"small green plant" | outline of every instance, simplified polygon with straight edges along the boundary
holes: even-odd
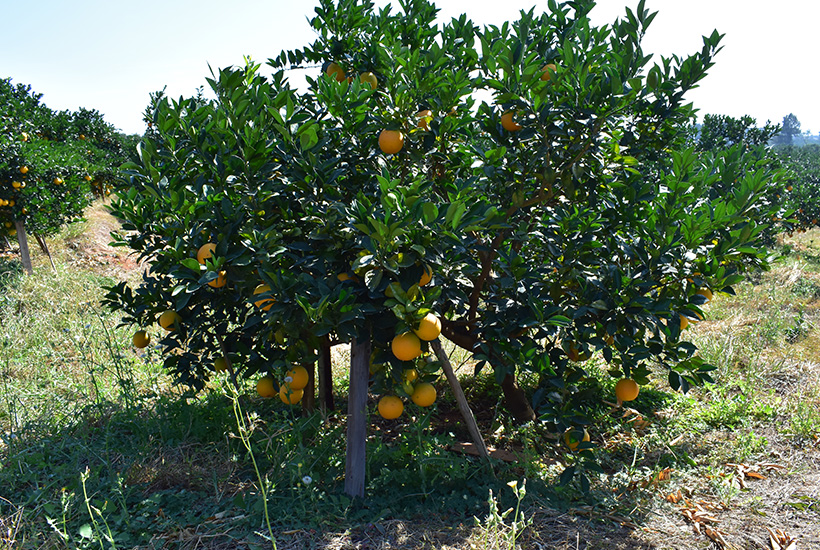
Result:
[[[513,491],[517,500],[515,508],[510,507],[505,512],[499,512],[498,502],[490,488],[488,501],[489,513],[483,522],[474,517],[481,548],[500,550],[515,550],[519,548],[517,541],[526,529],[532,525],[533,521],[532,517],[527,518],[521,511],[521,503],[526,495],[526,479],[519,485],[517,481],[512,481],[507,484]],[[512,513],[512,517],[508,524],[507,519]]]

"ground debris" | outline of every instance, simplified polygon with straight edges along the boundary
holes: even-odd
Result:
[[[788,535],[781,529],[772,530],[771,528],[767,527],[767,529],[770,535],[769,541],[771,546],[771,550],[796,550],[797,546],[797,541]]]

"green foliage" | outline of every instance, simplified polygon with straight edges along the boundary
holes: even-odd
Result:
[[[820,145],[811,144],[800,147],[791,145],[785,146],[778,146],[773,149],[774,154],[788,172],[788,176],[784,184],[783,201],[789,208],[798,230],[803,230],[820,224]]]
[[[610,26],[594,28],[586,16],[594,2],[550,3],[547,13],[522,12],[519,21],[478,29],[464,16],[436,27],[434,5],[422,1],[374,12],[371,2],[324,0],[310,22],[319,37],[311,46],[270,59],[273,75],[262,77],[258,63],[222,70],[206,80],[215,99],[154,97],[146,113],[152,126],[113,209],[129,232],[119,240],[152,264],[139,287],[113,286],[106,303],[126,313],[126,321],[148,327],[166,309],[181,315],[180,327],[162,339],[166,367],[182,384],[203,388],[215,355],[229,356],[233,376],[247,377],[314,360],[321,338],[345,343],[362,334],[372,334],[373,362],[391,365],[375,374],[377,387],[400,392],[400,371],[414,365],[397,359],[388,348],[393,337],[412,328],[430,309],[442,317],[443,335],[472,353],[478,369],[491,366],[499,383],[519,371],[532,371],[540,383],[533,399],[552,431],[590,422],[576,412],[587,395],[578,387],[589,376],[581,363],[568,360],[600,349],[613,377],[630,376],[646,384],[652,363],[660,364],[674,390],[709,381],[712,368],[681,335],[680,318],[700,319],[706,298],[697,292],[702,286],[731,293],[746,271],[768,265],[760,236],[781,208],[769,199],[780,178],[763,148],[740,143],[726,149],[697,152],[684,141],[694,112],[684,97],[705,75],[720,44],[718,32],[704,38],[702,50],[687,58],[669,57],[650,67],[640,41],[654,16],[641,4]],[[333,61],[352,79],[321,73],[308,78],[309,90],[300,93],[288,86],[286,69],[303,64],[326,64]],[[406,137],[398,154],[381,154],[377,140],[383,129],[400,129]],[[214,242],[216,255],[202,265],[195,259],[199,247]],[[355,76],[369,70],[380,82],[376,91]],[[438,366],[419,358],[414,366],[433,377]],[[511,111],[519,131],[507,131],[499,121]],[[432,111],[426,129],[417,123],[417,112]],[[435,273],[429,286],[418,284],[427,266]],[[229,282],[219,289],[209,286],[223,271]],[[385,295],[393,282],[402,288]]]
[[[756,127],[756,118],[745,115],[739,119],[724,115],[716,115],[706,114],[698,131],[695,148],[701,151],[725,149],[733,145],[740,144],[754,146],[766,146],[772,138],[780,132],[780,126],[768,123],[762,128]]]

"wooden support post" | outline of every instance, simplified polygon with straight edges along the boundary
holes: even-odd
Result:
[[[347,427],[345,482],[345,492],[352,497],[364,497],[366,462],[367,401],[369,376],[370,337],[369,328],[352,341]]]
[[[447,378],[463,418],[479,454],[483,458],[489,460],[489,455],[487,447],[480,432],[474,415],[467,401],[462,388],[455,374],[451,363],[447,354],[444,350],[439,339],[437,339],[431,342],[431,346],[442,365],[442,368]]]
[[[44,237],[37,233],[33,233],[34,236],[43,253],[46,255],[50,262],[52,269],[56,274],[56,267],[54,263],[52,255],[51,255]]]
[[[14,223],[17,233],[17,237],[20,249],[21,260],[24,268],[29,275],[33,274],[33,270],[30,255],[26,233],[24,223],[22,220],[15,220]]]

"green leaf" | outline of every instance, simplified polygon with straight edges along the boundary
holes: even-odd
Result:
[[[81,537],[89,540],[93,538],[93,531],[91,525],[87,524],[84,524],[79,528],[78,533]]]

